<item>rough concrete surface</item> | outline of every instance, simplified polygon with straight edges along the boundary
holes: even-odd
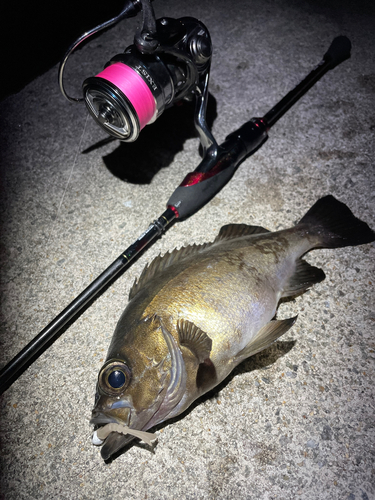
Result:
[[[179,419],[159,430],[156,448],[137,443],[107,465],[100,457],[100,449],[92,446],[89,420],[94,401],[96,379],[117,321],[126,304],[128,291],[148,260],[177,246],[213,240],[221,226],[231,222],[257,224],[273,230],[293,225],[319,197],[330,193],[348,205],[356,215],[375,228],[374,206],[375,48],[373,35],[374,3],[279,0],[208,1],[156,0],[154,6],[158,17],[191,15],[202,20],[210,30],[214,46],[211,82],[213,131],[219,142],[252,116],[262,116],[320,61],[334,36],[347,35],[353,43],[352,57],[329,73],[271,129],[269,140],[255,155],[245,161],[225,188],[195,216],[176,224],[129,268],[1,397],[1,499],[204,499],[321,499],[370,500],[375,498],[374,429],[374,244],[336,250],[317,250],[308,255],[309,262],[324,269],[327,278],[302,296],[279,306],[279,319],[298,314],[297,324],[275,345],[240,365],[226,382]],[[146,139],[130,148],[115,141],[82,154],[106,136],[81,106],[68,103],[58,91],[56,66],[19,92],[0,103],[1,113],[1,363],[2,367],[160,215],[171,192],[200,161],[190,111],[169,110],[143,133]],[[101,70],[104,63],[130,43],[138,18],[123,22],[101,35],[72,57],[66,75],[68,91],[77,93],[82,80]]]

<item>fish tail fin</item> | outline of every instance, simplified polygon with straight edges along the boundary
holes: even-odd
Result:
[[[336,248],[348,246],[355,246],[375,241],[375,233],[366,223],[355,217],[349,208],[343,203],[334,198],[331,194],[320,199],[316,202],[299,222],[298,224],[307,224],[314,228],[315,232],[321,239],[320,246],[327,248]]]

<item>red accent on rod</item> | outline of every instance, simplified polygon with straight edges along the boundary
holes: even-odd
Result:
[[[263,117],[261,118],[259,118],[259,122],[265,127],[267,133],[270,129],[270,128],[266,122]],[[259,124],[256,123],[256,126],[259,127]]]
[[[168,205],[167,208],[172,210],[174,213],[177,219],[178,217],[179,219],[179,214],[177,209],[173,206],[172,205]]]
[[[180,185],[180,187],[186,187],[194,185],[214,176],[222,171],[223,170],[222,166],[224,162],[220,161],[215,165],[216,166],[207,172],[192,172],[188,173]]]

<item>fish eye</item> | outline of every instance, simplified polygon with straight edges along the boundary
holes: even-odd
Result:
[[[126,379],[125,374],[121,371],[119,370],[115,370],[110,373],[108,377],[108,382],[111,387],[117,389],[117,388],[121,388],[125,383]]]
[[[131,376],[131,372],[128,366],[121,360],[117,360],[111,359],[103,366],[99,374],[98,382],[99,386],[103,392],[109,395],[119,395],[126,389],[130,382]]]

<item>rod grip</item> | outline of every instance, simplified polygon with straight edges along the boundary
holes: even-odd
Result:
[[[194,172],[188,173],[178,188],[174,191],[167,204],[168,207],[175,211],[177,217],[184,218],[189,216],[196,212],[213,198],[230,179],[242,160],[255,152],[268,138],[266,126],[261,118],[252,118],[238,129],[227,136],[224,142],[218,149],[216,157],[211,157],[208,152],[205,157]]]

